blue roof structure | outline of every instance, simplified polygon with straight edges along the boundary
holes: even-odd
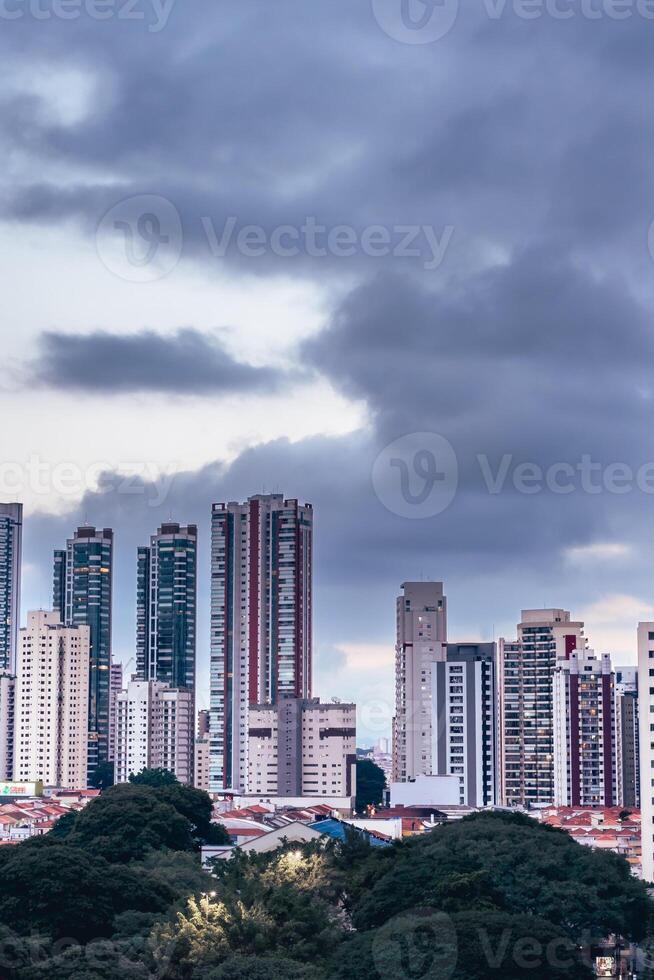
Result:
[[[383,839],[373,833],[332,818],[330,819],[319,820],[309,824],[310,827],[337,840],[345,841],[347,830],[353,831],[363,836],[372,847],[388,847],[392,845],[392,841]]]

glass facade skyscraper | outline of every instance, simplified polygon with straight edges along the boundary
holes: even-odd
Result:
[[[176,689],[195,690],[196,671],[197,556],[197,529],[195,525],[183,526],[171,522],[161,525],[156,535],[152,535],[149,547],[139,547],[137,558],[137,672],[139,679],[161,681]]]
[[[0,671],[9,671],[10,675],[15,672],[18,635],[20,624],[20,578],[23,541],[23,504],[0,504]]]
[[[23,505],[19,503],[0,504],[0,672],[5,671],[13,674],[15,669],[20,613],[20,596],[21,574]]]
[[[77,529],[64,550],[55,551],[53,577],[53,609],[59,613],[62,624],[70,626],[89,625],[90,631],[89,725],[88,771],[90,777],[100,763],[108,760],[109,724],[109,707],[112,625],[113,533],[112,529],[97,530],[93,527],[85,526]]]

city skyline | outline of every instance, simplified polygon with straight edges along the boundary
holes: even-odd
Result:
[[[0,0],[0,259],[4,329],[0,368],[0,690],[0,917],[12,978],[111,973],[338,978],[559,975],[643,980],[654,967],[654,476],[654,171],[654,123],[647,96],[653,75],[654,0],[276,0]]]
[[[394,706],[393,693],[394,654],[392,645],[385,647],[382,643],[345,645],[342,651],[318,641],[314,643],[315,690],[325,699],[335,697],[358,704],[358,737],[360,745],[372,745],[381,737],[391,735]],[[203,632],[203,624],[209,631],[209,604],[206,598],[209,568],[205,545],[210,534],[213,505],[208,520],[200,521],[197,530],[198,551],[197,656],[198,683],[196,694],[198,710],[210,706],[210,665],[208,636]],[[134,563],[132,554],[132,568],[125,577],[125,557],[123,553],[114,582],[115,602],[122,614],[131,603],[133,620],[123,618],[122,641],[114,642],[114,659],[124,670],[125,680],[137,672],[136,646],[123,639],[129,632],[134,636],[137,621],[136,594],[138,576],[134,574]],[[609,640],[613,637],[614,615],[624,618],[624,629],[627,635],[626,653],[613,646],[608,649],[601,642],[601,633],[582,609],[580,617],[585,619],[590,642],[597,651],[610,653],[614,665],[627,668],[636,666],[633,626],[640,618],[640,607],[613,610],[610,604],[599,617],[607,624]],[[466,591],[458,603],[450,635],[459,646],[489,644],[503,637],[497,628],[489,636],[483,629],[466,631],[460,625],[473,594]],[[503,639],[510,642],[515,633],[515,611],[512,605]],[[33,517],[25,523],[28,535],[33,521],[37,524],[40,518]],[[320,594],[314,606],[321,607],[324,596]],[[33,608],[50,608],[52,603],[45,602]],[[448,578],[448,594],[454,594]],[[120,543],[123,528],[116,534]],[[23,605],[24,611],[30,608],[27,600]],[[387,607],[385,618],[391,620]],[[55,570],[54,580],[56,589],[57,575]],[[315,530],[321,527],[318,519]],[[397,595],[397,586],[391,591]]]
[[[392,608],[402,576],[393,574],[377,589],[363,582],[355,594],[372,610],[369,618],[357,618],[356,641],[330,642],[328,638],[334,627],[333,603],[341,603],[348,613],[353,599],[326,579],[321,561],[326,533],[321,511],[315,523],[315,579],[319,583],[314,612],[314,687],[324,697],[336,696],[360,705],[359,729],[366,744],[372,743],[381,735],[389,735],[392,717],[395,627]],[[599,652],[610,652],[615,664],[636,666],[634,624],[654,613],[654,606],[636,603],[624,595],[579,609],[566,601],[569,589],[549,587],[546,593],[573,610],[576,617],[584,620],[591,645]],[[114,657],[126,667],[126,678],[136,671],[135,644],[136,615],[136,548],[144,542],[138,525],[116,518],[114,522],[114,600],[113,639]],[[498,599],[498,608],[505,609],[504,622],[490,609],[485,623],[471,619],[469,609],[478,605],[480,590],[485,594],[481,604],[488,605],[493,582],[477,582],[474,575],[464,578],[447,574],[447,586],[454,608],[449,634],[458,643],[481,643],[515,636],[516,610],[530,604],[527,585],[513,596]],[[191,522],[185,515],[194,512],[198,529],[198,560],[197,657],[199,681],[197,692],[198,708],[209,708],[209,579],[212,494],[207,490],[208,510],[204,512],[198,505],[174,508],[175,518],[185,524]],[[23,555],[23,610],[52,607],[51,552],[43,536],[43,515],[33,515],[24,521],[24,537],[31,556]],[[64,517],[56,519],[55,530],[49,529],[56,547],[77,525]],[[38,568],[41,585],[35,594],[29,579]],[[149,514],[148,537],[157,521]],[[424,576],[424,580],[438,580],[442,575]],[[99,507],[98,527],[105,524]],[[410,568],[409,580],[415,579],[415,569]],[[247,489],[241,499],[251,496]]]

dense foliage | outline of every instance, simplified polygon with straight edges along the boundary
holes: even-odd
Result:
[[[173,785],[179,785],[179,782],[173,772],[167,769],[159,768],[144,769],[137,774],[131,774],[129,777],[129,783],[136,785],[143,785],[156,788]]]
[[[386,779],[383,770],[372,761],[365,759],[358,759],[356,766],[356,809],[360,814],[369,806],[379,806],[383,800],[383,794],[386,784]]]
[[[207,829],[209,797],[175,784],[135,785],[111,788],[74,819],[65,818],[50,836],[0,850],[0,977],[4,980],[306,980],[450,980],[550,980],[585,980],[592,976],[588,949],[593,942],[614,933],[632,941],[651,933],[653,909],[644,884],[634,879],[622,858],[582,847],[561,831],[541,827],[528,817],[503,813],[478,814],[388,848],[370,848],[359,835],[349,835],[343,844],[287,845],[274,853],[217,861],[213,876],[200,869],[196,848]]]

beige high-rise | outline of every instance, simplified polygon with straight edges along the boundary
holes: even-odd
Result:
[[[88,626],[66,627],[61,624],[58,612],[28,612],[27,626],[19,631],[15,691],[14,744],[14,781],[41,781],[47,786],[72,789],[86,788],[87,778],[89,669],[90,651],[90,630]]]
[[[394,748],[393,772],[395,781],[405,781],[420,775],[430,775],[437,771],[433,748],[434,744],[433,732],[434,714],[432,683],[433,664],[447,660],[447,604],[442,582],[405,582],[396,604],[395,697]]]

